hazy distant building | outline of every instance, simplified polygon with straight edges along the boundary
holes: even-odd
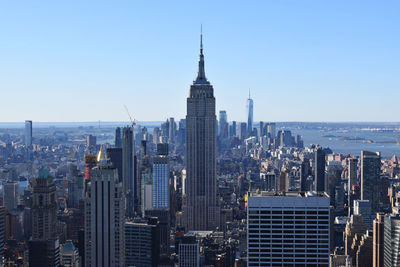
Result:
[[[249,91],[249,98],[247,100],[247,131],[248,135],[252,135],[253,129],[253,100],[250,95],[250,89]]]
[[[25,123],[25,146],[29,147],[30,146],[32,145],[32,121],[30,120],[26,120]]]
[[[86,143],[87,147],[92,148],[90,147],[95,147],[97,144],[97,140],[96,136],[90,135],[87,136],[87,141]]]
[[[248,255],[248,266],[312,266],[328,266],[329,262],[330,240],[330,206],[329,196],[325,194],[318,194],[310,192],[303,193],[299,196],[298,192],[288,193],[284,195],[276,195],[275,193],[263,192],[255,193],[249,193],[248,202],[248,213],[247,217],[248,227],[247,233]]]
[[[315,190],[318,192],[322,192],[326,190],[325,173],[325,154],[323,150],[319,147],[315,152]]]
[[[372,211],[375,212],[379,211],[380,203],[380,198],[379,200],[380,192],[380,185],[381,163],[381,157],[379,152],[361,151],[361,200],[369,200],[371,204]]]
[[[243,140],[247,138],[247,127],[246,123],[242,123],[244,122],[240,123],[239,122],[238,136],[240,140]]]
[[[268,123],[266,124],[267,130],[267,135],[271,136],[270,137],[270,138],[275,139],[276,137],[276,123]]]
[[[187,100],[186,133],[186,165],[187,169],[185,205],[183,207],[183,217],[186,230],[211,230],[216,228],[219,224],[219,218],[220,210],[217,203],[216,164],[216,126],[217,122],[215,112],[215,98],[213,92],[213,87],[205,77],[203,47],[201,41],[198,76],[190,88],[190,94]]]
[[[114,141],[115,148],[120,148],[122,147],[121,134],[121,128],[119,127],[117,127],[115,131],[115,143]]]
[[[219,113],[219,136],[223,138],[227,138],[228,136],[228,127],[229,125],[227,119],[227,114],[225,110],[221,110]]]
[[[85,200],[85,266],[107,267],[116,266],[125,266],[124,247],[124,227],[125,215],[123,189],[123,185],[119,181],[117,175],[117,170],[102,163],[93,169],[91,180],[89,184],[89,189],[86,193]]]

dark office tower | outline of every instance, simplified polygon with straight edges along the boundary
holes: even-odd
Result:
[[[183,208],[184,223],[187,230],[211,230],[216,228],[219,224],[219,215],[220,211],[217,205],[216,166],[216,127],[215,98],[213,94],[213,87],[207,79],[205,75],[203,49],[201,40],[198,76],[190,88],[190,94],[187,100],[186,133],[186,161],[187,169],[185,205]]]
[[[30,147],[32,144],[32,121],[30,120],[26,120],[25,123],[25,146]]]
[[[106,154],[107,152],[107,157],[110,161],[112,167],[117,169],[118,174],[118,178],[121,183],[123,179],[122,176],[123,178],[122,172],[123,174],[122,159],[122,148],[118,147],[114,148],[107,148]]]
[[[115,148],[120,148],[122,147],[121,134],[121,128],[119,127],[117,127],[115,131]]]
[[[325,191],[325,154],[321,147],[319,147],[315,152],[315,188],[317,192],[321,192]]]
[[[239,131],[238,136],[240,140],[245,140],[243,139],[247,138],[247,127],[246,123],[240,123],[239,125],[239,129],[238,129]]]
[[[57,220],[56,186],[53,181],[53,179],[47,170],[44,169],[39,172],[39,178],[34,180],[31,213],[32,211],[32,238],[29,242],[29,266],[60,266],[59,241],[56,234]]]
[[[304,158],[304,159],[301,164],[301,170],[300,168],[301,173],[300,182],[300,191],[309,191],[310,189],[308,186],[307,179],[311,173],[310,162],[308,158]]]
[[[175,143],[176,129],[176,124],[174,120],[174,118],[170,118],[169,121],[169,132],[168,136],[169,138],[168,142],[171,143]]]
[[[374,213],[379,211],[380,202],[379,198],[380,194],[380,182],[381,164],[381,160],[380,153],[378,152],[361,151],[361,200],[370,200],[372,210]]]
[[[400,215],[389,215],[384,217],[384,259],[383,259],[385,267],[394,267],[400,266],[400,255],[399,251],[400,243]]]
[[[253,130],[253,99],[251,99],[250,93],[250,89],[249,92],[249,98],[247,100],[247,132],[249,136],[252,134]]]
[[[358,159],[356,158],[349,158],[348,161],[348,190],[351,191],[353,186],[357,185],[358,184],[357,177],[357,169]]]
[[[126,266],[140,266],[157,267],[158,265],[160,253],[159,246],[159,227],[158,222],[156,218],[149,218],[147,222],[143,220],[142,221],[128,222],[125,223],[125,262]]]
[[[230,137],[232,137],[236,136],[237,125],[236,121],[232,121],[231,130],[232,128],[231,132]]]
[[[134,213],[134,200],[135,196],[134,192],[135,188],[134,171],[134,149],[133,128],[131,127],[123,127],[122,150],[122,173],[123,191],[126,198],[126,215],[129,217],[133,217]]]
[[[384,254],[384,215],[379,213],[377,213],[376,218],[373,222],[373,267],[382,267],[384,266],[383,262]]]

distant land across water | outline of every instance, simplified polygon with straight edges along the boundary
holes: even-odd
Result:
[[[334,152],[345,154],[360,155],[361,150],[377,151],[381,152],[383,157],[390,157],[395,154],[400,156],[400,122],[276,122],[277,130],[290,130],[293,135],[301,135],[305,146],[312,144],[318,144],[322,146],[331,148]],[[114,127],[130,125],[130,122],[105,122],[101,121],[93,122],[37,122],[33,121],[33,130],[40,127],[43,131],[46,128],[60,128],[102,129],[105,131],[112,131]],[[24,122],[0,122],[0,129],[2,133],[7,129],[24,129]],[[147,127],[150,133],[152,132],[154,127],[159,127],[163,121],[147,121],[145,122],[135,122],[143,127]],[[254,127],[258,128],[259,124],[255,123]]]

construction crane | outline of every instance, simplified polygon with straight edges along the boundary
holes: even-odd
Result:
[[[131,116],[128,109],[126,105],[124,105],[124,107],[127,113],[132,124],[131,126],[133,130],[134,128],[134,127],[136,124],[136,120],[131,118],[133,117]]]

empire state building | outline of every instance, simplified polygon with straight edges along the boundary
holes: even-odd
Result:
[[[205,75],[202,39],[201,34],[198,76],[191,86],[189,96],[187,100],[186,133],[186,161],[187,175],[184,196],[183,216],[184,224],[187,230],[212,230],[219,226],[219,220],[220,210],[217,201],[216,168],[216,110],[215,98],[213,92],[213,87],[207,79]]]

